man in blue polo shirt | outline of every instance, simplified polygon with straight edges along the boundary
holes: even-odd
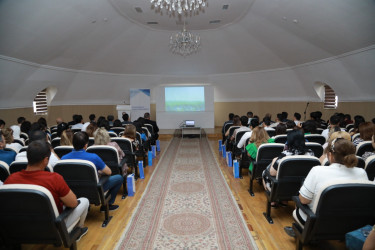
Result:
[[[16,152],[12,151],[7,151],[3,149],[6,147],[6,144],[4,136],[3,137],[1,130],[0,132],[0,161],[4,161],[5,162],[9,165],[14,161],[16,156]]]
[[[109,202],[109,210],[112,211],[117,210],[119,206],[113,204],[116,198],[119,189],[120,189],[123,182],[123,177],[120,175],[112,175],[111,169],[107,166],[99,156],[93,153],[86,152],[88,145],[89,140],[88,135],[84,132],[76,132],[73,137],[73,143],[74,149],[72,152],[65,155],[61,158],[63,160],[68,159],[72,159],[87,160],[93,162],[99,174],[104,175],[110,176],[107,182],[103,184],[104,192],[108,190],[111,195]],[[101,207],[101,211],[105,211],[105,207]]]

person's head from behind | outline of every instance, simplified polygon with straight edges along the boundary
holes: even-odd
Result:
[[[255,118],[250,121],[250,125],[251,129],[253,129],[259,126],[259,120]]]
[[[247,117],[249,118],[253,118],[253,112],[249,111],[248,113],[247,111]]]
[[[145,114],[144,112],[144,118],[146,119],[150,119],[150,113],[146,112]]]
[[[115,121],[114,119],[113,126],[114,127],[122,127],[122,124],[120,120],[116,119]]]
[[[338,126],[340,122],[340,117],[337,115],[333,115],[331,116],[329,121],[331,126]]]
[[[6,123],[5,122],[4,120],[0,119],[0,129],[3,129],[4,128]]]
[[[86,131],[87,135],[90,137],[94,137],[94,132],[96,131],[98,127],[96,123],[94,122],[92,122],[87,126]]]
[[[112,115],[108,115],[107,118],[108,121],[112,122],[114,120],[114,116]]]
[[[301,114],[296,112],[295,114],[294,112],[294,120],[299,121],[301,118]]]
[[[365,122],[365,120],[363,116],[357,115],[355,116],[354,117],[354,128],[357,128],[358,129],[360,124]]]
[[[338,163],[344,165],[349,168],[357,166],[358,160],[355,154],[356,150],[356,148],[352,142],[348,140],[341,138],[337,138],[333,140],[328,144],[328,148],[329,152],[328,157],[331,163]]]
[[[123,136],[123,137],[128,138],[130,138],[134,140],[136,139],[136,127],[134,125],[130,124],[128,124],[127,126],[126,124],[125,130]]]
[[[96,116],[94,115],[96,114],[90,114],[89,116],[89,120],[90,122],[95,121]]]
[[[322,116],[322,112],[318,111],[316,111],[315,114],[316,114],[316,118],[319,120],[320,120]]]
[[[288,122],[287,120],[285,124],[287,129],[292,129],[296,126],[295,122],[294,122],[290,120],[288,120]]]
[[[101,120],[99,123],[98,121],[98,127],[101,128],[106,128],[104,129],[108,130],[110,129],[109,122],[109,121],[104,119],[105,120]]]
[[[24,121],[21,125],[20,129],[21,131],[22,132],[28,134],[31,128],[31,122],[27,121]]]
[[[265,129],[263,127],[259,127],[259,126],[252,130],[252,133],[250,138],[250,142],[256,144],[257,148],[262,144],[267,142],[269,138],[269,136]]]
[[[284,111],[282,113],[283,120],[286,120],[288,117],[288,113]]]
[[[241,122],[241,126],[247,126],[248,122],[248,118],[245,116],[241,116],[240,121]]]
[[[307,121],[302,124],[302,128],[304,132],[305,133],[309,133],[314,134],[316,133],[317,125],[316,127],[316,122],[312,121],[313,120],[309,120]]]
[[[47,122],[45,118],[44,117],[40,117],[38,120],[38,123],[45,127],[47,127]]]
[[[351,115],[349,114],[345,114],[344,119],[346,122],[351,122]]]
[[[282,135],[286,134],[286,125],[281,123],[277,125],[275,129],[275,135]]]
[[[75,150],[80,150],[85,148],[86,145],[87,147],[89,140],[89,138],[86,132],[82,132],[80,131],[81,132],[76,132],[73,137],[73,146]]]
[[[30,131],[29,136],[29,143],[35,141],[39,140],[43,140],[47,142],[47,135],[44,131],[38,130],[33,130],[35,131]]]
[[[42,164],[44,168],[48,163],[51,152],[50,145],[44,140],[37,140],[32,142],[28,145],[27,152],[28,165],[32,166]]]
[[[283,113],[278,113],[276,117],[277,117],[277,121],[280,122],[282,122],[284,118],[282,114]]]
[[[74,121],[76,124],[82,123],[83,122],[83,118],[82,115],[76,115]]]
[[[21,124],[26,120],[25,117],[18,117],[17,120],[18,124]]]
[[[234,113],[229,113],[228,117],[230,118],[228,119],[232,121],[234,117]]]
[[[63,146],[72,146],[73,144],[72,145],[73,137],[73,133],[69,128],[68,130],[64,130],[61,134],[60,145]]]
[[[129,115],[126,113],[125,112],[122,116],[123,121],[128,121],[129,119]]]
[[[344,131],[338,130],[340,131],[333,132],[329,137],[328,141],[328,145],[331,145],[332,141],[338,138],[342,138],[346,140],[351,141],[351,137],[350,134]],[[326,155],[329,151],[329,147],[326,147],[324,151],[324,152]]]
[[[6,144],[10,144],[13,143],[14,139],[13,134],[13,130],[11,128],[7,128],[2,130],[3,134]]]
[[[310,119],[312,120],[316,120],[314,121],[318,120],[318,116],[316,112],[311,112],[310,115]]]
[[[306,151],[305,140],[304,135],[301,130],[294,130],[290,132],[289,132],[287,136],[287,140],[288,148],[289,151],[298,151],[299,154],[304,154]]]
[[[67,128],[68,130],[68,126],[67,123],[63,122],[61,123],[58,125],[57,124],[57,129],[56,133],[57,131],[57,136],[60,137],[61,137],[62,132],[66,130]]]
[[[233,119],[233,125],[236,126],[240,126],[241,125],[240,118],[238,115],[235,115]]]
[[[270,126],[271,122],[271,119],[269,117],[265,116],[263,119],[263,124],[267,126]]]
[[[374,130],[374,124],[371,122],[364,122],[359,125],[359,128],[360,138],[364,140],[364,141],[368,141],[372,139],[372,137]]]
[[[104,128],[98,128],[94,133],[94,144],[97,145],[107,145],[110,141],[110,137],[108,131]]]
[[[0,150],[3,150],[6,146],[5,138],[4,137],[2,131],[0,131]]]
[[[105,121],[105,117],[104,116],[100,116],[97,121],[97,124],[100,124],[104,119]]]

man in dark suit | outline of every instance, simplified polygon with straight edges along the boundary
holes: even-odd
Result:
[[[153,128],[154,138],[156,140],[157,140],[159,135],[158,136],[159,129],[157,125],[156,121],[150,120],[150,113],[146,112],[144,115],[145,120],[145,124],[151,124]]]

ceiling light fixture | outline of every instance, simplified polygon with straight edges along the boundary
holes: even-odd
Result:
[[[206,0],[150,0],[151,4],[156,8],[162,9],[164,8],[169,12],[177,12],[180,16],[183,12],[184,13],[195,11],[198,11],[201,7],[205,7],[206,5]]]
[[[184,56],[184,57],[193,53],[195,53],[199,50],[200,46],[200,37],[199,35],[195,35],[186,30],[185,24],[184,23],[183,30],[170,37],[170,44],[169,42],[170,49],[174,54],[178,54]]]

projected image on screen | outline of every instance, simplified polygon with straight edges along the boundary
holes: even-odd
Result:
[[[165,110],[168,111],[204,111],[205,109],[204,87],[165,87]]]

